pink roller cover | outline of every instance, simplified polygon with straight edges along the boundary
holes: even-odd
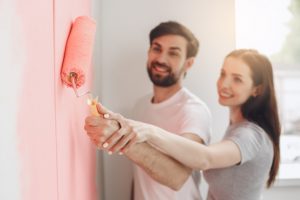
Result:
[[[76,18],[72,25],[70,33],[66,44],[64,57],[63,64],[61,72],[61,79],[67,86],[72,87],[71,76],[75,77],[77,89],[85,83],[85,74],[88,68],[91,64],[92,53],[96,29],[96,25],[95,21],[91,18],[87,16],[81,16]]]

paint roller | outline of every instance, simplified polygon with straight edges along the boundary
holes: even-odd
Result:
[[[83,96],[90,93],[89,91],[83,94],[78,94],[77,88],[81,87],[85,82],[85,76],[88,68],[91,64],[92,53],[96,29],[96,25],[95,21],[91,18],[87,16],[80,16],[75,19],[72,25],[70,33],[66,43],[65,52],[61,73],[61,78],[64,84],[69,87],[72,87],[77,97]],[[98,102],[98,97],[94,98],[90,94],[87,102],[90,107],[91,114],[95,116],[99,116],[96,106]]]
[[[64,84],[69,87],[72,87],[77,97],[87,94],[88,92],[84,93],[86,94],[79,95],[77,89],[82,86],[85,82],[86,77],[86,73],[91,65],[91,61],[92,57],[94,40],[95,36],[96,28],[96,22],[91,18],[87,16],[78,16],[74,21],[71,27],[71,30],[66,44],[64,58],[62,66],[61,74],[61,78]]]

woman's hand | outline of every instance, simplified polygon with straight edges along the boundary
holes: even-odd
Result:
[[[103,148],[104,148],[111,154],[119,151],[121,155],[122,154],[126,152],[131,146],[137,142],[136,134],[137,133],[133,132],[133,129],[128,122],[129,121],[122,116],[122,115],[110,112],[109,115],[106,115],[105,118],[111,120],[116,120],[119,124],[120,129],[113,133],[103,144]]]
[[[87,134],[91,140],[98,148],[102,148],[104,142],[119,129],[119,125],[117,121],[113,120],[108,120],[106,119],[102,116],[89,116],[85,118],[85,123],[84,130],[85,128]]]
[[[108,114],[103,117],[110,120],[115,120],[119,123],[120,129],[110,136],[103,144],[103,148],[107,149],[108,150],[110,154],[120,151],[120,154],[125,153],[130,147],[136,143],[138,143],[143,142],[147,140],[147,136],[150,134],[153,129],[153,126],[148,124],[128,119],[124,118],[121,114],[114,113],[106,109],[100,105],[98,105],[98,110],[99,110]]]

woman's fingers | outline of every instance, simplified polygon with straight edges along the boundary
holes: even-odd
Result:
[[[111,149],[112,147],[113,146],[121,139],[123,135],[119,133],[121,132],[118,131],[116,132],[107,140],[103,143],[102,147],[105,149]]]
[[[136,139],[137,135],[136,133],[132,131],[131,122],[132,121],[126,119],[121,115],[117,113],[114,113],[110,111],[100,104],[98,104],[97,107],[99,113],[103,114],[104,118],[107,120],[118,122],[119,128],[119,130],[113,133],[107,140],[107,137],[105,141],[102,145],[101,149],[107,150],[109,154],[111,154],[118,151],[125,152],[134,144],[139,140]],[[100,138],[102,143],[104,137]],[[97,141],[97,139],[94,140]]]
[[[125,153],[126,153],[131,146],[137,143],[137,138],[135,133],[134,136],[131,140],[130,139],[128,143],[127,141],[127,143],[120,151],[120,152]]]
[[[103,148],[108,149],[110,149],[119,142],[121,138],[125,135],[129,134],[131,131],[130,127],[126,126],[127,127],[122,127],[117,131],[107,140],[105,142],[103,145]]]
[[[102,105],[103,104],[98,103],[97,106],[96,106],[99,113],[102,114],[109,113],[107,114],[113,113],[111,111]]]
[[[125,147],[129,142],[131,140],[136,137],[136,134],[132,132],[132,128],[131,127],[128,123],[125,118],[118,114],[114,114],[114,112],[110,117],[109,115],[109,119],[117,120],[119,123],[121,127],[118,131],[103,144],[104,149],[108,149],[110,154],[114,152],[118,151]]]
[[[122,137],[113,147],[109,149],[109,152],[113,153],[116,152],[120,151],[120,153],[123,153],[124,148],[127,149],[125,148],[136,136],[136,134],[132,132],[131,132],[127,134],[122,136]],[[134,144],[133,142],[132,144]]]
[[[126,122],[125,123],[125,118],[120,114],[119,113],[107,112],[108,113],[104,114],[104,118],[107,119],[114,120],[118,121],[121,127],[128,126]]]

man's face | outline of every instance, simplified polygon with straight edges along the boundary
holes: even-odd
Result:
[[[181,36],[175,35],[166,35],[157,38],[153,40],[148,53],[147,69],[149,77],[154,85],[162,87],[168,87],[173,85],[177,83],[183,76],[187,69],[187,61],[186,57],[187,51],[187,42],[185,38]]]

